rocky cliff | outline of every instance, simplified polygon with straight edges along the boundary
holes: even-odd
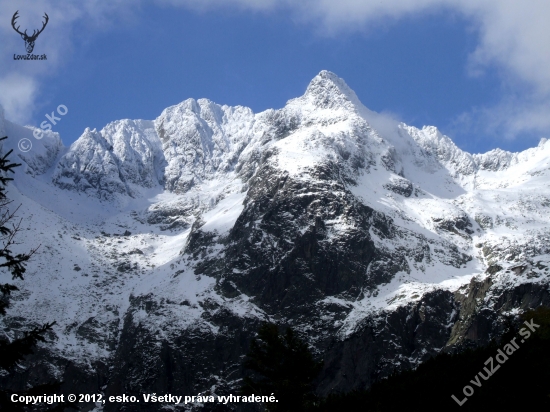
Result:
[[[242,376],[241,359],[260,323],[267,320],[294,327],[325,364],[317,385],[320,395],[364,388],[396,369],[414,367],[436,353],[485,343],[502,333],[505,319],[539,305],[549,305],[550,144],[543,139],[539,146],[517,154],[496,150],[480,155],[467,154],[434,127],[414,128],[366,109],[342,79],[325,70],[313,79],[303,96],[289,101],[284,108],[255,114],[249,108],[221,106],[204,99],[190,99],[167,109],[154,121],[124,120],[111,123],[100,131],[88,129],[70,148],[64,148],[56,134],[50,133],[28,152],[18,155],[24,164],[10,191],[29,230],[23,232],[21,249],[41,244],[3,327],[9,337],[24,328],[23,319],[38,323],[57,319],[53,345],[45,345],[25,366],[20,380],[2,383],[12,387],[54,378],[65,380],[63,392],[118,394],[171,393],[182,395],[227,394],[236,389]],[[147,411],[160,410],[161,404],[88,404],[87,409]],[[4,150],[33,132],[0,118],[0,126],[10,137]]]

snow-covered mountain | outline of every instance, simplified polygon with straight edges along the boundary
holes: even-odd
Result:
[[[32,138],[32,128],[18,126],[0,117],[0,134],[9,136],[2,151],[12,148],[23,164],[9,190],[26,228],[20,235],[21,251],[40,244],[5,322],[8,336],[23,328],[21,318],[38,323],[56,320],[54,343],[43,348],[32,361],[25,378],[55,376],[64,379],[67,392],[119,394],[141,393],[224,394],[235,389],[242,375],[241,359],[261,321],[269,320],[293,326],[326,363],[318,387],[320,394],[364,388],[396,368],[413,367],[436,353],[484,343],[502,332],[504,318],[541,304],[549,305],[550,227],[550,144],[544,138],[538,146],[517,154],[498,150],[474,155],[464,152],[433,126],[417,129],[366,109],[343,80],[325,70],[313,79],[303,96],[289,101],[284,108],[255,114],[249,108],[222,106],[205,99],[190,99],[164,110],[156,120],[119,120],[99,131],[88,129],[67,149],[56,133],[47,132],[42,140]],[[137,405],[107,404],[105,410],[157,410],[152,405]],[[32,141],[33,148],[25,154],[17,150],[17,142],[24,137]]]

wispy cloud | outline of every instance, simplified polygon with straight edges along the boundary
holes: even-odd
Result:
[[[32,77],[16,73],[10,73],[0,78],[0,103],[5,111],[5,116],[9,119],[18,123],[26,123],[29,118],[29,113],[32,109],[36,98],[37,90],[37,86],[36,82]]]
[[[502,101],[492,107],[476,107],[467,112],[459,114],[451,123],[448,132],[457,135],[468,135],[473,136],[480,135],[494,138],[511,140],[523,135],[544,137],[550,135],[550,99],[537,99],[527,96],[518,97],[506,96]]]
[[[159,5],[204,10],[232,7],[244,10],[267,12],[278,9],[286,9],[299,21],[303,21],[335,36],[342,31],[361,30],[379,23],[390,24],[403,18],[430,13],[460,13],[470,19],[478,33],[478,45],[465,64],[472,75],[483,73],[487,67],[497,67],[505,90],[510,90],[509,94],[497,106],[478,109],[469,114],[481,132],[482,124],[506,128],[511,138],[527,130],[542,133],[550,129],[545,114],[550,104],[550,57],[550,3],[546,0],[403,0],[155,0],[147,0]],[[39,24],[43,10],[50,10],[51,25],[49,34],[42,44],[55,63],[61,62],[61,51],[71,50],[71,41],[67,34],[86,25],[89,31],[104,30],[114,21],[146,1],[115,0],[108,2],[97,0],[65,0],[62,7],[52,0],[40,0],[30,3],[13,0],[4,0],[0,6],[0,21],[9,21],[15,9],[19,9],[22,21],[31,26]],[[0,79],[7,79],[7,75],[15,72],[38,80],[38,85],[49,73],[26,67],[22,70],[9,65],[0,69]],[[1,33],[9,48],[22,47],[18,38]],[[21,99],[22,103],[5,109],[9,118],[14,110],[22,111],[25,99]],[[2,24],[0,30],[12,30],[8,25]],[[32,108],[32,99],[26,103]],[[36,93],[36,83],[32,95]]]
[[[287,1],[275,0],[197,0],[155,0],[157,3],[178,6],[182,6],[200,10],[218,9],[224,7],[237,7],[246,10],[255,10],[264,11],[271,10],[284,4]]]
[[[470,19],[478,32],[478,45],[467,61],[467,69],[472,76],[483,74],[487,67],[496,67],[505,91],[502,101],[491,107],[476,108],[456,118],[456,125],[469,126],[469,131],[474,134],[497,135],[510,139],[525,133],[548,133],[550,129],[550,69],[550,24],[550,2],[542,0],[527,0],[519,2],[514,0],[387,0],[383,1],[347,0],[304,0],[294,3],[297,10],[311,21],[317,21],[330,31],[336,33],[340,30],[361,29],[383,21],[387,23],[418,14],[458,12]]]
[[[0,35],[2,39],[3,63],[0,67],[0,103],[5,111],[5,117],[19,123],[25,123],[31,119],[40,87],[64,62],[70,55],[74,46],[74,41],[83,35],[106,29],[118,19],[129,14],[129,0],[112,0],[108,2],[96,0],[65,0],[61,7],[59,2],[51,0],[39,0],[31,2],[23,2],[15,0],[3,0],[0,4]],[[10,53],[26,54],[23,40],[12,30],[11,21],[15,11],[19,11],[17,25],[31,33],[42,26],[44,13],[48,13],[47,35],[41,35],[36,43],[34,54],[47,54],[47,64],[28,64],[24,61],[14,61],[9,59]]]

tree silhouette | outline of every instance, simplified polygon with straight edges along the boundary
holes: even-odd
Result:
[[[306,411],[310,409],[316,404],[317,398],[313,390],[313,381],[319,373],[322,367],[322,362],[316,362],[306,343],[299,339],[291,327],[287,328],[285,334],[280,334],[278,326],[271,323],[266,323],[259,329],[258,338],[253,340],[243,366],[251,372],[244,380],[242,390],[244,394],[253,394],[263,396],[274,395],[279,402],[265,404],[266,409],[270,411],[284,412],[297,411]]]
[[[22,220],[17,218],[18,207],[11,211],[9,206],[12,202],[7,196],[7,183],[14,179],[8,176],[20,164],[11,162],[8,158],[12,150],[0,157],[0,271],[11,275],[12,280],[24,280],[24,275],[26,271],[26,264],[39,247],[32,249],[27,253],[13,253],[13,246],[17,244],[16,236],[19,231]],[[45,335],[47,331],[51,330],[55,322],[51,322],[25,332],[19,338],[0,340],[0,371],[11,375],[17,372],[17,367],[26,355],[33,353],[33,349],[38,342],[45,342]],[[0,315],[4,316],[9,305],[9,300],[11,293],[19,289],[13,283],[2,283],[0,287],[1,296],[0,301]],[[24,407],[17,403],[12,403],[10,399],[11,392],[6,390],[0,390],[0,411],[24,411]],[[51,391],[59,386],[58,384],[48,384],[31,388],[26,392],[31,393],[43,394]],[[0,140],[5,140],[8,136],[4,136]]]
[[[527,311],[513,321],[507,322],[509,328],[503,336],[486,346],[468,350],[455,354],[441,353],[423,363],[416,370],[406,370],[374,383],[368,390],[332,395],[323,401],[317,411],[322,412],[344,411],[355,412],[431,411],[436,412],[446,411],[469,412],[530,410],[548,410],[550,406],[550,354],[548,350],[550,342],[550,308],[541,306],[536,309]],[[519,347],[502,365],[495,358],[498,350],[502,350],[514,338]],[[466,397],[462,389],[469,384],[476,392],[460,406],[450,395],[454,395],[461,401]],[[534,322],[536,325],[529,338],[523,338],[519,331],[530,331],[525,322]],[[487,380],[479,377],[478,372],[489,375],[484,368],[492,369],[494,363],[494,371]],[[488,358],[494,358],[493,362],[488,362]],[[480,387],[472,382],[479,382]]]

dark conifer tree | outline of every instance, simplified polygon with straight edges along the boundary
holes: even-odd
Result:
[[[351,392],[346,394],[334,394],[323,401],[317,411],[322,412],[348,411],[353,412],[392,412],[396,411],[453,412],[519,411],[550,410],[550,353],[548,349],[550,342],[550,307],[540,306],[535,310],[527,311],[519,317],[506,322],[508,330],[497,340],[492,341],[489,345],[453,354],[441,353],[423,363],[416,370],[406,370],[374,383],[368,390]],[[509,350],[513,350],[511,342],[513,338],[519,348],[500,360],[495,356],[508,344]],[[474,390],[474,394],[467,398],[463,390],[467,384]],[[460,402],[465,402],[460,406],[450,395],[455,395]],[[480,378],[480,372],[488,379]]]
[[[279,402],[265,404],[266,410],[279,412],[286,411],[306,411],[312,408],[317,402],[317,398],[314,392],[313,382],[322,368],[322,362],[316,362],[306,343],[299,339],[291,328],[287,328],[285,333],[281,334],[277,325],[269,323],[262,325],[258,333],[258,338],[253,340],[249,351],[243,364],[251,373],[245,378],[242,390],[244,394],[253,394],[263,396],[269,396],[273,394]]]
[[[12,248],[16,244],[16,236],[19,231],[22,220],[17,218],[16,214],[19,207],[12,211],[9,206],[12,202],[7,195],[7,183],[14,179],[9,177],[9,173],[14,173],[14,169],[20,165],[9,160],[12,149],[0,157],[0,271],[11,275],[12,281],[17,279],[24,280],[24,275],[26,271],[26,264],[38,248],[35,248],[26,253],[15,253]],[[26,356],[32,353],[34,348],[38,342],[44,342],[46,332],[52,328],[55,322],[51,322],[34,328],[26,332],[20,337],[10,340],[0,340],[0,371],[11,375],[17,372],[18,365]],[[0,287],[0,315],[4,316],[9,305],[9,300],[11,293],[19,289],[12,283],[2,283]],[[0,411],[11,411],[26,410],[19,404],[10,402],[10,391],[0,390]],[[59,386],[58,384],[47,384],[27,390],[28,394],[43,394]],[[8,136],[0,138],[1,142]]]

